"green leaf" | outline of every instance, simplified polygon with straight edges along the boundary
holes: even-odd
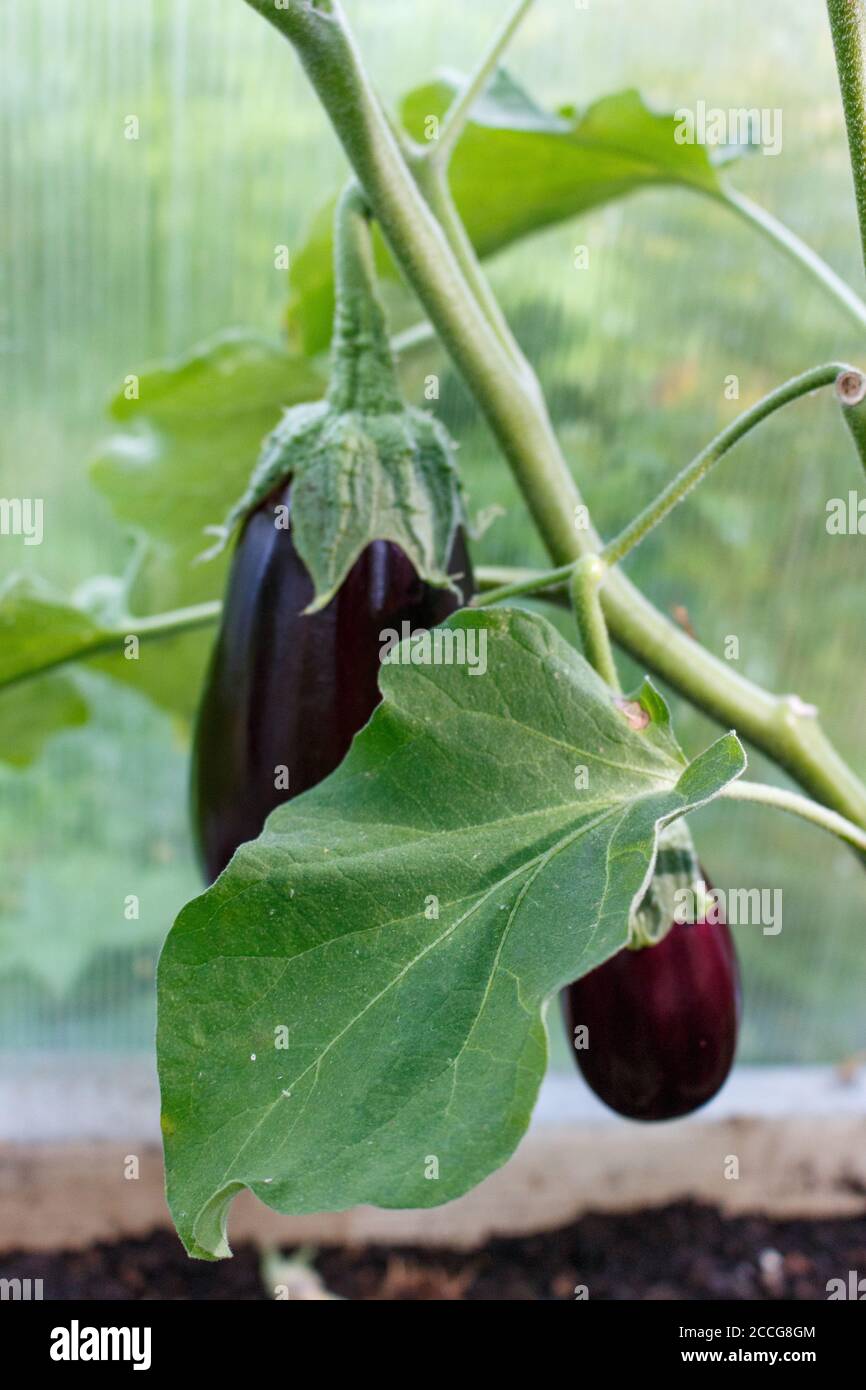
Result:
[[[78,661],[136,688],[167,709],[191,715],[197,695],[197,683],[189,684],[188,658],[192,641],[202,643],[204,660],[214,633],[209,629],[160,637],[158,645],[141,639],[134,657],[128,653],[126,639],[147,628],[144,620],[126,614],[124,581],[101,576],[69,599],[36,577],[14,574],[0,588],[0,760],[22,767],[38,755],[47,737],[58,729],[86,722],[89,704],[71,676],[55,674],[55,667]],[[37,677],[40,683],[35,691],[28,683]]]
[[[196,563],[207,543],[203,527],[220,521],[245,484],[256,459],[262,438],[273,426],[285,406],[323,390],[323,381],[311,365],[258,334],[233,329],[210,339],[176,360],[147,370],[139,376],[137,400],[119,392],[109,410],[118,427],[91,466],[91,480],[111,505],[117,518],[140,540],[140,556],[128,580],[127,606],[134,615],[145,616],[220,598],[226,583],[228,555],[205,564]],[[150,661],[120,665],[115,658],[98,662],[102,669],[135,683],[161,705],[189,718],[194,710],[212,641],[211,632],[192,632],[168,639]]]
[[[21,685],[0,691],[0,762],[19,768],[26,766],[39,756],[47,740],[59,730],[84,724],[89,718],[88,705],[72,678],[52,674],[40,678],[36,687]]]
[[[13,574],[0,587],[0,687],[82,655],[97,645],[105,630],[82,608],[64,598],[41,580],[20,574]]]
[[[259,839],[241,847],[217,883],[183,910],[169,935],[159,967],[159,1055],[169,1204],[189,1253],[208,1259],[229,1254],[224,1228],[231,1199],[245,1185],[279,1212],[315,1212],[369,1202],[385,1207],[432,1206],[460,1195],[505,1161],[525,1131],[547,1060],[545,1005],[558,988],[602,962],[626,942],[629,917],[650,881],[659,829],[712,797],[744,770],[745,757],[734,734],[723,737],[689,766],[667,733],[633,729],[597,676],[546,620],[525,611],[464,609],[428,639],[465,647],[475,665],[443,664],[420,665],[417,638],[399,648],[402,663],[382,666],[383,702],[333,777],[273,813]],[[439,1178],[428,1179],[430,1156],[437,1158]]]
[[[147,614],[221,597],[228,557],[206,564],[194,563],[208,544],[203,527],[220,522],[244,487],[257,459],[262,439],[276,424],[284,407],[321,395],[324,383],[314,366],[260,335],[234,330],[203,343],[178,360],[142,373],[136,400],[119,393],[109,410],[118,427],[91,466],[91,481],[110,503],[117,519],[150,546],[131,587],[133,611]]]
[[[570,107],[554,114],[541,109],[502,68],[476,106],[454,151],[449,184],[477,254],[487,258],[520,238],[642,188],[674,184],[712,195],[722,190],[718,172],[704,145],[675,143],[676,120],[673,114],[653,112],[634,89],[601,98],[580,114]],[[331,204],[316,214],[306,244],[293,258],[290,318],[308,352],[321,351],[329,340],[333,307]],[[450,73],[409,93],[401,105],[402,122],[412,136],[423,143],[429,117],[443,117],[464,80]],[[395,269],[381,240],[376,244],[379,273],[395,275]],[[731,156],[723,151],[716,162]]]
[[[63,598],[37,579],[13,573],[0,587],[0,761],[22,768],[38,757],[46,740],[60,729],[85,723],[89,715],[86,701],[69,675],[54,674],[51,668],[70,658],[77,658],[97,644],[103,632],[88,613]],[[41,676],[36,689],[23,682],[26,677]]]

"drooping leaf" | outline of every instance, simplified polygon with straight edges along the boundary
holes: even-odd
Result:
[[[711,195],[721,190],[718,170],[704,145],[676,143],[674,114],[653,112],[634,89],[601,98],[581,113],[570,107],[554,113],[544,110],[501,68],[478,103],[454,151],[450,171],[450,188],[478,255],[487,258],[520,238],[642,188],[672,183]],[[308,352],[321,351],[329,340],[333,307],[331,220],[332,202],[315,215],[305,244],[292,258],[290,318]],[[423,143],[432,117],[441,120],[464,80],[450,73],[409,93],[401,104],[401,121],[415,139]],[[381,238],[377,243],[377,263],[381,274],[397,273]]]
[[[242,847],[213,887],[182,911],[165,945],[159,969],[159,1053],[169,1204],[188,1251],[206,1259],[229,1254],[224,1227],[232,1197],[245,1185],[280,1212],[313,1212],[369,1202],[388,1207],[437,1205],[463,1193],[507,1159],[526,1128],[547,1059],[545,1004],[559,987],[602,962],[626,941],[629,916],[650,881],[659,829],[714,796],[744,769],[745,759],[735,735],[726,735],[689,765],[678,750],[658,696],[647,700],[648,726],[633,729],[598,677],[544,619],[529,613],[503,609],[460,612],[439,631],[438,664],[424,664],[418,637],[399,649],[403,663],[382,666],[383,703],[335,775],[273,813],[259,839]]]

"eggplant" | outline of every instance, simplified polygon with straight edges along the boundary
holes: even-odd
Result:
[[[588,1046],[574,1049],[577,1063],[590,1088],[612,1109],[633,1120],[658,1121],[685,1115],[707,1102],[724,1084],[735,1055],[741,1007],[739,971],[734,944],[726,923],[702,920],[692,924],[675,923],[659,943],[639,949],[625,948],[563,991],[563,1011],[572,1044],[577,1026],[586,1025]]]
[[[274,489],[247,517],[233,557],[220,626],[195,727],[191,780],[192,823],[200,866],[208,883],[218,876],[240,844],[258,836],[269,813],[281,803],[316,785],[340,764],[356,732],[366,724],[381,698],[377,683],[383,629],[430,628],[443,621],[471,596],[471,570],[462,530],[457,531],[448,568],[461,592],[433,587],[422,581],[400,547],[390,541],[374,540],[361,552],[332,600],[316,613],[304,614],[313,597],[313,582],[296,550],[291,533],[291,481]]]

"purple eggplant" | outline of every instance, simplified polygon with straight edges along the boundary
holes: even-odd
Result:
[[[590,1087],[608,1106],[628,1118],[647,1121],[670,1119],[689,1113],[707,1102],[723,1085],[734,1059],[740,1015],[740,986],[738,964],[731,934],[725,922],[700,921],[694,924],[675,923],[658,944],[635,950],[626,948],[563,991],[563,1008],[570,1039],[574,1044],[576,1028],[586,1025],[585,1046],[575,1047],[576,1062]]]
[[[291,483],[274,490],[246,519],[233,559],[220,629],[202,697],[195,731],[191,782],[193,827],[200,863],[207,882],[217,877],[240,844],[258,836],[269,813],[282,802],[316,785],[340,764],[356,732],[368,721],[381,697],[377,682],[384,629],[431,628],[460,607],[459,595],[424,583],[398,545],[380,539],[366,546],[328,606],[310,615],[303,612],[313,597],[313,584],[284,523],[291,512]],[[466,602],[471,592],[471,571],[463,534],[458,531],[448,567]]]

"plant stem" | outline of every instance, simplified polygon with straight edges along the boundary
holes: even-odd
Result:
[[[353,180],[340,196],[334,216],[335,315],[331,355],[332,367],[327,399],[335,409],[343,411],[357,409],[369,414],[395,412],[401,408],[401,397],[383,308],[378,293],[367,201],[359,186]]]
[[[455,147],[468,121],[472,108],[485,89],[503,52],[534,0],[517,0],[461,93],[457,96],[446,114],[438,139],[425,147],[408,148],[405,153],[414,177],[443,231],[466,281],[476,300],[518,372],[522,372],[525,360],[518,350],[501,306],[488,281],[453,199],[448,182],[448,167]]]
[[[519,25],[531,6],[533,0],[517,0],[465,86],[455,99],[445,116],[438,139],[431,147],[430,160],[442,167],[446,166],[456,144],[466,124],[473,106],[486,87],[503,53]]]
[[[147,617],[129,616],[124,623],[107,630],[102,629],[92,638],[76,647],[72,652],[56,655],[14,675],[11,679],[0,682],[0,689],[6,689],[70,663],[93,658],[101,655],[116,654],[119,644],[131,635],[149,640],[160,640],[209,626],[218,621],[222,610],[222,602],[216,600]]]
[[[580,560],[547,571],[531,570],[502,571],[510,576],[502,579],[501,583],[495,586],[491,584],[483,596],[483,602],[487,605],[526,595],[542,595],[550,589],[557,589],[570,583]]]
[[[534,518],[554,559],[564,562],[598,548],[598,539],[591,530],[576,531],[574,517],[582,499],[561,455],[534,373],[515,342],[508,351],[472,294],[452,247],[418,186],[362,68],[338,0],[322,0],[315,6],[303,0],[287,0],[287,8],[275,9],[270,0],[246,0],[290,39],[335,128],[392,252],[487,419],[517,477]]]
[[[245,0],[284,34],[293,44],[345,150],[395,258],[485,416],[514,473],[554,564],[566,565],[601,548],[596,531],[577,519],[581,496],[560,451],[538,383],[515,343],[513,353],[507,352],[473,296],[452,249],[410,171],[362,67],[337,0],[290,0],[278,11],[269,0]],[[609,574],[600,599],[613,636],[621,646],[721,724],[736,730],[775,760],[811,794],[866,826],[866,790],[814,722],[787,698],[770,695],[732,670],[729,664],[708,653],[667,618],[617,569]]]
[[[391,339],[391,351],[396,356],[414,351],[418,347],[425,346],[436,341],[436,335],[432,324],[425,320],[421,321],[393,335]]]
[[[783,251],[803,269],[807,271],[840,305],[859,329],[866,329],[866,303],[827,263],[819,254],[780,220],[738,190],[728,186],[716,198],[721,204],[737,214],[750,226],[760,231],[774,246]],[[392,345],[395,352],[410,350],[417,345],[429,341],[434,334],[433,326],[424,321],[395,336]],[[455,211],[451,200],[451,206],[440,208],[438,215],[446,222],[455,223]],[[465,232],[457,215],[456,219],[465,238]]]
[[[571,599],[581,638],[584,656],[588,662],[614,692],[620,694],[621,690],[606,623],[599,598],[599,588],[605,577],[606,569],[602,561],[596,556],[586,556],[575,566],[570,586]]]
[[[852,373],[859,377],[857,370],[840,363],[829,363],[808,370],[778,387],[740,415],[708,444],[617,537],[605,545],[601,555],[611,567],[620,561],[688,495],[726,453],[759,424],[787,404],[817,389],[834,383],[841,374]]]
[[[430,163],[423,156],[416,159],[410,156],[410,165],[427,202],[444,233],[467,284],[517,372],[523,373],[525,360],[516,345],[505,315],[481,265],[455,204],[447,183],[447,171],[438,164]]]
[[[729,784],[720,794],[729,799],[763,804],[794,815],[819,826],[860,850],[866,852],[866,831],[840,815],[808,798],[794,792],[774,786],[739,779]]]
[[[544,581],[548,572],[524,567],[498,566],[479,566],[475,571],[476,585],[480,595],[479,603],[499,602],[502,597],[509,598],[523,593],[534,595],[547,588]],[[549,602],[562,603],[566,601],[561,591],[554,594],[547,592],[539,594]],[[562,581],[555,586],[560,590],[571,574],[572,567],[568,566]]]
[[[828,0],[827,8],[834,48],[847,133],[861,237],[861,247],[866,264],[866,17],[863,0]]]
[[[866,380],[858,370],[841,363],[829,363],[808,370],[769,393],[720,432],[617,536],[603,547],[600,557],[611,567],[618,563],[688,495],[724,455],[755,427],[785,405],[817,389],[835,383],[845,382],[847,390],[862,401]],[[569,581],[581,561],[569,565],[517,575],[486,596],[486,602],[497,602],[504,599],[557,587]],[[846,414],[854,427],[850,417],[853,407],[847,407]]]
[[[866,329],[866,304],[820,255],[777,218],[740,192],[727,186],[718,197],[719,201],[760,232],[815,278],[845,310],[861,330]]]

